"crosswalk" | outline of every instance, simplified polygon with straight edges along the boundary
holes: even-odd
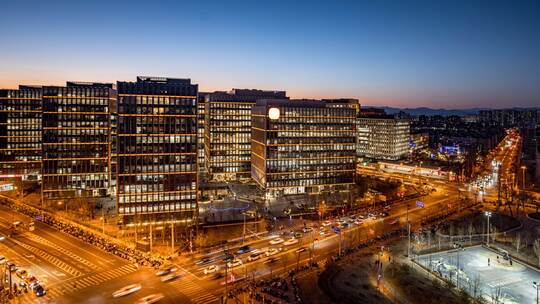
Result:
[[[99,285],[103,283],[128,274],[133,272],[138,269],[130,263],[121,267],[111,270],[106,271],[81,278],[78,278],[51,288],[47,291],[50,296],[54,298],[59,297],[63,295],[69,294],[79,290],[93,286]]]
[[[204,304],[217,303],[219,302],[219,298],[212,294],[195,283],[196,279],[191,280],[184,278],[185,279],[178,280],[170,283],[176,290],[185,295],[190,299],[192,303],[199,304]]]
[[[83,273],[75,268],[59,259],[52,255],[40,249],[24,243],[20,242],[16,240],[11,240],[16,243],[23,248],[29,251],[50,263],[66,273],[76,277],[82,275]]]
[[[98,271],[102,270],[102,268],[87,260],[75,254],[69,250],[58,245],[42,237],[38,236],[34,234],[26,234],[25,237],[29,239],[52,248],[73,259],[77,261],[81,264],[86,266],[90,268],[91,270]]]

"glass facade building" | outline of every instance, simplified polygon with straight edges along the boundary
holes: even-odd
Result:
[[[252,177],[264,191],[267,199],[289,194],[317,193],[331,191],[347,191],[354,182],[356,135],[355,121],[356,117],[356,108],[347,104],[340,106],[334,102],[299,100],[259,100],[252,110],[252,151],[251,155],[252,163],[251,171]]]
[[[42,174],[42,194],[44,201],[56,200],[60,201],[78,198],[97,198],[109,196],[111,175],[111,114],[114,110],[116,98],[116,94],[112,84],[86,83],[78,83],[68,82],[66,87],[51,86],[43,87],[43,98],[42,143],[43,147]]]
[[[0,178],[20,178],[23,180],[38,180],[40,177],[42,153],[41,155],[41,148],[42,92],[40,88],[27,87],[21,86],[19,90],[0,90]]]
[[[187,223],[192,221],[197,214],[198,169],[197,164],[198,155],[197,138],[197,99],[198,87],[188,79],[180,79],[149,77],[138,77],[136,82],[118,82],[117,143],[117,194],[118,212],[127,224],[134,222],[170,222]]]
[[[212,180],[223,181],[242,181],[251,179],[251,110],[257,100],[262,99],[288,99],[285,91],[269,91],[250,89],[234,89],[228,92],[215,92],[208,95],[206,103],[205,136],[205,148],[207,172]]]
[[[358,157],[363,157],[373,159],[394,160],[398,160],[408,155],[410,147],[410,125],[408,120],[394,118],[393,116],[379,114],[371,117],[364,115],[360,116],[357,121],[358,139],[357,153]]]

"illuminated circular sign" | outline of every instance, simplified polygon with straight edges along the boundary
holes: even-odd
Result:
[[[268,117],[273,120],[275,120],[279,119],[280,115],[280,110],[277,108],[270,108],[268,112]]]

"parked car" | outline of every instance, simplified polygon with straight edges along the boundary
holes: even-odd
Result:
[[[243,246],[238,249],[237,254],[243,254],[251,251],[251,248],[250,247],[246,245],[247,246]]]

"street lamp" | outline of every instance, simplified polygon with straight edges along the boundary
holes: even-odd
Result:
[[[522,188],[524,191],[525,187],[525,170],[527,169],[526,166],[522,165],[524,166],[519,167],[522,169]]]
[[[539,288],[540,284],[538,284],[535,280],[533,283],[533,287],[536,288],[536,294],[537,292],[536,299],[536,303],[538,304],[539,302]]]
[[[484,213],[487,218],[487,245],[489,248],[489,232],[490,234],[489,227],[489,220],[492,215],[492,212],[490,211],[485,211],[485,213]]]

